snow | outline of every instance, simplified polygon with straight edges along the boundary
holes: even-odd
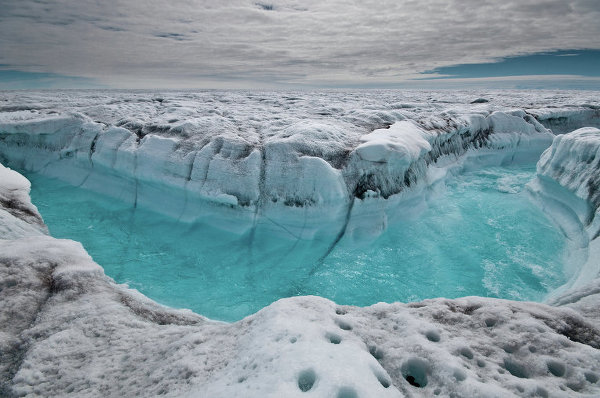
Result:
[[[473,297],[454,300],[439,299],[410,304],[379,304],[366,308],[342,306],[318,297],[300,297],[281,300],[237,323],[229,324],[210,321],[189,312],[160,307],[123,286],[115,285],[75,242],[42,237],[0,242],[3,288],[1,294],[4,357],[1,380],[7,391],[29,396],[130,396],[135,395],[280,397],[306,396],[301,389],[313,384],[307,392],[314,397],[348,396],[373,397],[451,395],[467,396],[548,395],[598,392],[600,335],[595,325],[572,309]],[[406,380],[410,375],[423,387],[415,387]]]
[[[597,94],[591,93],[397,93],[246,93],[240,92],[164,93],[162,101],[150,101],[147,92],[102,92],[0,92],[0,97],[21,110],[0,113],[0,155],[3,163],[42,173],[189,221],[212,217],[225,228],[245,230],[269,217],[288,222],[298,236],[333,235],[349,227],[362,239],[360,225],[371,225],[375,235],[399,209],[411,210],[427,187],[457,169],[540,157],[537,180],[530,185],[531,196],[549,211],[579,249],[571,283],[549,300],[553,305],[474,297],[429,300],[419,303],[381,303],[365,308],[338,305],[323,298],[309,296],[283,299],[236,323],[215,322],[189,311],[166,308],[111,280],[77,242],[51,238],[28,196],[29,181],[2,165],[0,171],[0,396],[211,396],[276,397],[529,396],[600,395],[600,309],[598,186],[600,150],[599,130],[586,128],[555,138],[550,121],[556,115],[563,127],[598,124]],[[479,95],[488,99],[488,103],[468,104]]]
[[[428,141],[423,138],[421,134],[421,130],[410,121],[401,121],[393,124],[387,129],[378,129],[369,134],[361,136],[360,141],[363,143],[356,147],[355,151],[361,159],[372,162],[383,162],[390,163],[390,167],[397,167],[407,169],[409,165],[431,150],[431,146]]]
[[[33,235],[39,235],[47,232],[47,229],[37,209],[31,202],[29,197],[30,185],[29,181],[20,174],[0,164],[0,239],[13,239]]]

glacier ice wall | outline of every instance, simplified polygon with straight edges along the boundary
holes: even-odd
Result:
[[[600,206],[600,129],[588,127],[555,137],[552,146],[543,153],[537,165],[538,178],[530,184],[530,189],[547,213],[553,217],[569,239],[572,250],[571,266],[575,268],[570,270],[572,277],[568,284],[554,293],[549,302],[559,304],[578,306],[582,312],[595,312],[597,303],[596,297],[600,297]]]
[[[526,93],[495,94],[496,99],[484,104],[471,104],[467,96],[444,93],[383,92],[280,93],[225,92],[152,94],[131,92],[57,93],[58,99],[45,93],[5,93],[5,101],[10,103],[0,111],[0,159],[11,166],[60,178],[81,187],[105,193],[136,206],[142,206],[187,222],[202,221],[242,233],[257,227],[284,228],[296,237],[335,236],[343,233],[351,218],[364,224],[368,217],[361,217],[360,213],[381,205],[374,199],[413,193],[435,182],[458,157],[468,164],[504,164],[521,161],[535,161],[550,144],[554,135],[545,125],[555,126],[547,120],[566,120],[569,126],[598,123],[600,116],[595,102],[573,95],[565,100],[554,98],[536,104]],[[381,220],[392,217],[389,212],[374,217]],[[549,102],[557,108],[543,108]]]

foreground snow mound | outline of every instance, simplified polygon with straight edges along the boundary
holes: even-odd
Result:
[[[0,392],[2,396],[152,396],[159,395],[205,397],[391,397],[414,396],[550,396],[600,393],[600,329],[576,311],[536,304],[473,297],[456,300],[440,299],[411,304],[379,304],[366,308],[342,306],[318,297],[286,298],[235,324],[215,323],[194,314],[160,307],[135,292],[114,284],[76,242],[40,237],[0,242],[0,277],[4,284],[0,294],[1,345]]]

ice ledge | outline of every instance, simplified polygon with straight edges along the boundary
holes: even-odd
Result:
[[[373,129],[364,135],[364,127],[308,119],[287,123],[266,134],[249,131],[244,134],[236,134],[237,127],[224,120],[203,120],[203,125],[197,126],[198,120],[181,121],[177,126],[164,127],[128,122],[113,125],[93,120],[83,114],[0,113],[0,158],[12,166],[58,178],[78,186],[107,194],[136,206],[145,207],[183,221],[209,221],[217,211],[235,222],[242,233],[253,227],[258,218],[287,222],[278,216],[282,211],[291,216],[289,230],[316,226],[306,221],[307,213],[314,220],[327,220],[329,224],[337,226],[333,235],[341,228],[354,201],[368,197],[389,198],[417,185],[428,185],[428,166],[471,153],[479,163],[502,164],[523,160],[534,161],[551,143],[553,134],[523,110],[506,110],[482,114],[466,111],[456,114],[433,114],[414,116],[410,119],[398,113],[384,128]]]
[[[34,235],[39,235],[47,233],[47,229],[36,207],[32,204],[29,196],[30,188],[30,182],[24,177],[18,173],[0,164],[0,239],[12,239]]]
[[[562,135],[555,138],[551,147],[542,156],[538,164],[538,174],[552,179],[579,197],[587,201],[592,205],[591,212],[586,223],[591,223],[594,214],[600,207],[600,129],[591,127],[576,130],[568,134]]]

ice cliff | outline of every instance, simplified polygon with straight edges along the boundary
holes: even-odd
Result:
[[[577,306],[583,312],[596,313],[600,295],[600,141],[600,130],[596,128],[582,128],[565,135],[560,135],[555,138],[551,147],[543,153],[537,165],[538,178],[529,186],[549,214],[554,217],[571,242],[573,257],[570,271],[572,275],[571,281],[550,298],[549,303]]]
[[[366,96],[351,92],[303,93],[170,93],[161,96],[144,93],[59,93],[59,102],[45,93],[4,95],[9,103],[0,114],[0,161],[21,169],[39,172],[91,190],[102,192],[137,206],[142,206],[187,222],[204,221],[244,233],[260,223],[276,228],[283,227],[295,237],[342,234],[352,215],[369,203],[373,197],[385,198],[431,184],[446,170],[448,159],[464,158],[475,164],[504,164],[525,160],[537,160],[542,151],[550,145],[553,135],[546,126],[592,126],[600,123],[600,109],[594,104],[571,105],[578,97],[568,99],[564,105],[555,99],[556,108],[531,107],[531,98],[496,94],[498,100],[472,105],[465,99],[434,93],[427,99],[420,92],[401,97],[391,92],[373,92]],[[528,105],[526,110],[514,110],[514,105]],[[511,108],[505,104],[512,97],[515,101]]]
[[[155,110],[170,106],[166,98],[132,104],[133,94],[124,95],[117,107],[111,107],[100,94],[90,94],[85,107],[75,108],[72,97],[64,93],[65,111],[42,94],[13,98],[0,115],[0,156],[9,165],[46,173],[139,205],[166,211],[191,222],[219,211],[235,220],[245,215],[250,229],[259,220],[293,212],[335,225],[322,233],[335,235],[374,212],[372,204],[399,202],[457,168],[541,158],[531,193],[573,240],[579,256],[571,283],[551,298],[552,305],[473,297],[428,300],[418,303],[382,303],[364,308],[338,305],[320,297],[285,298],[234,324],[215,322],[193,313],[165,308],[111,280],[77,242],[51,238],[28,196],[29,181],[10,169],[0,167],[0,347],[0,396],[107,396],[282,397],[523,396],[591,396],[600,394],[600,249],[598,209],[600,130],[589,128],[554,136],[551,123],[574,127],[598,123],[597,109],[584,104],[576,108],[559,108],[585,117],[553,122],[544,107],[512,111],[502,103],[484,103],[426,109],[412,101],[400,102],[384,91],[382,104],[371,98],[344,99],[345,109],[330,98],[313,97],[309,112],[301,107],[302,97],[279,94],[277,109],[290,101],[291,119],[283,121],[276,116],[253,123],[258,111],[245,109],[238,93],[223,95],[219,102],[239,100],[233,116],[225,114],[226,106],[213,108],[203,116],[183,97],[163,115]],[[165,126],[153,120],[135,123],[137,113],[165,119]],[[525,104],[531,99],[516,94],[498,99]],[[269,95],[249,100],[254,105],[271,100]],[[428,100],[428,104],[444,100],[444,93]],[[361,112],[346,105],[359,100]]]

